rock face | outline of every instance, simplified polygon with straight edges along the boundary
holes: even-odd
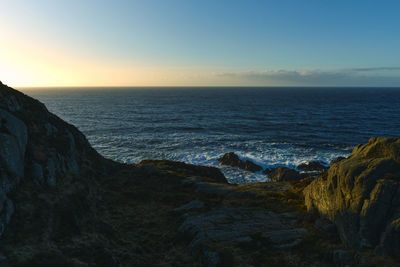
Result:
[[[321,175],[304,190],[305,200],[308,210],[315,210],[335,222],[342,241],[348,246],[362,248],[374,248],[378,251],[390,254],[400,253],[400,139],[392,138],[371,138],[368,144],[356,146],[350,157],[333,164],[327,172]]]
[[[269,179],[274,182],[287,181],[300,180],[304,178],[308,175],[302,174],[301,174],[297,171],[293,169],[285,167],[276,167],[278,168],[267,169],[263,172],[267,174]]]
[[[85,137],[73,126],[66,123],[48,111],[42,103],[0,83],[0,209],[0,235],[2,234],[14,211],[13,203],[7,195],[25,178],[33,179],[37,183],[43,186],[56,186],[58,179],[72,178],[82,173],[83,169],[88,169],[98,161],[103,160],[89,144]]]
[[[0,179],[1,183],[0,194],[0,235],[4,232],[5,227],[9,222],[14,211],[13,202],[6,196],[20,181],[24,174],[24,163],[27,141],[27,127],[22,121],[7,111],[0,109]]]
[[[230,152],[225,154],[223,154],[225,155],[217,160],[221,163],[220,164],[229,166],[234,167],[238,167],[245,170],[252,172],[262,171],[262,167],[248,160],[244,161],[242,161],[234,152]]]

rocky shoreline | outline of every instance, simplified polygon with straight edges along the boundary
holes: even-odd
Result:
[[[40,102],[0,83],[0,177],[1,181],[0,224],[0,266],[308,266],[400,266],[400,138],[372,138],[367,144],[356,147],[351,156],[332,162],[329,168],[319,161],[305,164],[294,170],[281,167],[265,170],[251,162],[243,161],[233,153],[220,160],[221,164],[238,167],[251,171],[264,171],[273,182],[234,185],[228,183],[218,168],[196,166],[178,162],[148,160],[132,165],[120,164],[104,158],[93,149],[82,133],[50,112]]]
[[[281,166],[273,168],[267,168],[263,169],[261,166],[256,164],[249,160],[243,160],[237,155],[233,152],[228,152],[218,159],[220,165],[222,165],[239,168],[249,172],[260,172],[264,173],[268,177],[270,181],[276,182],[283,181],[300,180],[311,176],[314,177],[328,170],[329,168],[329,164],[325,162],[321,161],[312,161],[298,165],[296,169],[292,169],[284,166]],[[340,157],[331,162],[331,164],[338,162],[346,158]]]

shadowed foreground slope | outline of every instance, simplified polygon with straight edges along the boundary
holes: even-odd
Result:
[[[1,227],[0,248],[0,266],[342,266],[346,265],[361,266],[395,266],[398,259],[378,256],[368,249],[361,251],[343,248],[333,223],[307,211],[303,196],[303,190],[313,179],[309,178],[298,181],[231,185],[217,168],[197,166],[176,162],[147,160],[135,165],[122,165],[103,158],[91,148],[85,137],[75,128],[48,112],[42,103],[0,84],[0,177],[2,184],[0,214]]]

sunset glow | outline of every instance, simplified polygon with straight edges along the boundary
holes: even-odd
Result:
[[[315,2],[306,8],[296,1],[273,1],[269,4],[251,3],[245,5],[229,2],[210,5],[206,3],[179,1],[129,1],[49,1],[43,0],[26,2],[18,1],[5,1],[0,11],[2,39],[0,46],[0,79],[9,85],[18,87],[41,86],[244,86],[266,86],[270,85],[307,86],[400,86],[400,56],[398,52],[400,37],[394,35],[400,25],[397,15],[399,4],[394,1],[389,5],[370,5],[365,2],[354,2],[341,1],[322,6]],[[324,18],[319,14],[324,11]]]

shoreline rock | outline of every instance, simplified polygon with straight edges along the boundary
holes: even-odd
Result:
[[[237,167],[244,170],[252,172],[256,172],[261,171],[264,169],[262,167],[248,160],[244,161],[240,159],[238,155],[237,156],[234,152],[230,152],[225,154],[220,158],[218,160],[220,164],[229,166],[233,167]]]
[[[303,163],[297,166],[297,169],[307,173],[314,173],[318,174],[323,172],[330,168],[326,165],[329,165],[325,162],[321,161],[309,161],[311,162]]]
[[[301,173],[293,169],[286,167],[281,166],[276,168],[266,169],[264,172],[268,177],[271,181],[275,182],[288,181],[294,181],[303,179],[309,176],[306,174]]]

